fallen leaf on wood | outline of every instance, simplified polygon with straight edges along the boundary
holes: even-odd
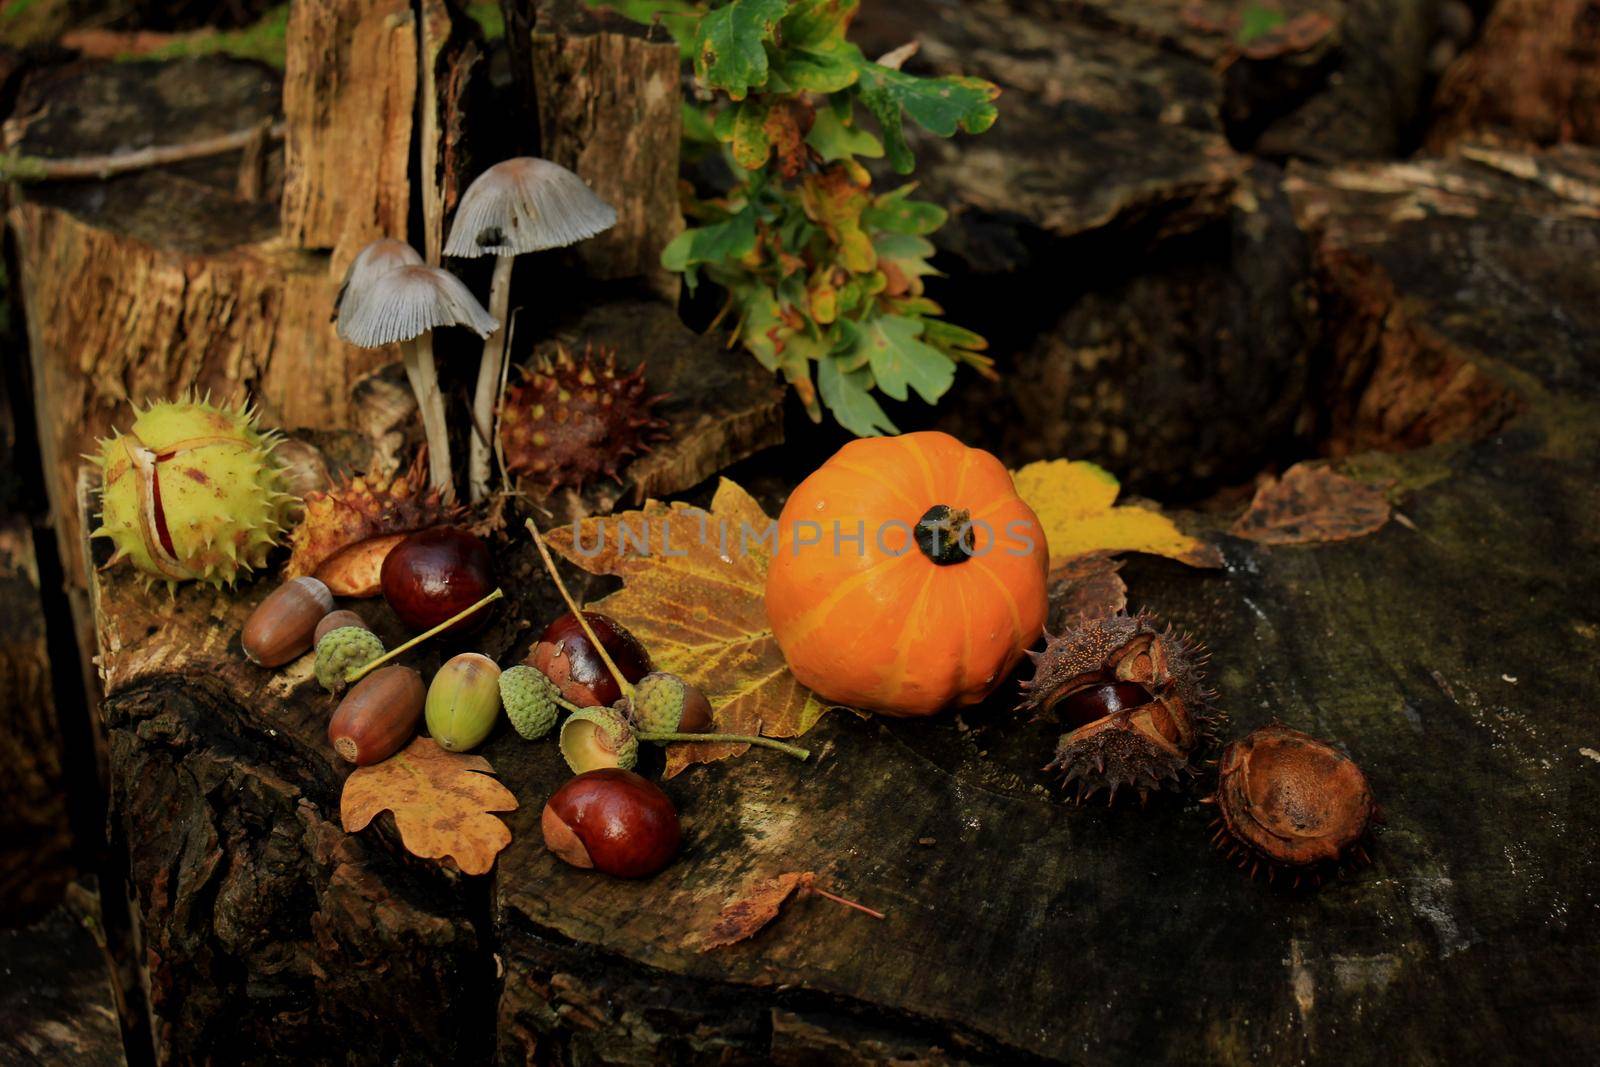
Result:
[[[751,937],[776,919],[784,904],[802,887],[809,887],[815,880],[815,872],[789,872],[757,882],[741,896],[726,904],[712,928],[699,939],[699,951],[707,951],[733,944]]]
[[[1048,593],[1049,609],[1049,630],[1058,632],[1087,618],[1098,618],[1122,612],[1127,606],[1126,586],[1119,574],[1121,563],[1101,552],[1072,559],[1051,574]]]
[[[1261,485],[1248,509],[1231,528],[1233,535],[1267,544],[1304,544],[1347,540],[1375,532],[1387,523],[1392,512],[1389,503],[1380,490],[1339,473],[1329,466],[1302,463],[1290,468],[1281,479]]]
[[[491,775],[492,767],[484,757],[445,752],[431,738],[419,737],[403,750],[381,763],[355,770],[346,781],[341,800],[341,823],[348,833],[360,832],[382,810],[392,811],[405,848],[416,856],[432,859],[450,858],[462,872],[473,876],[489,872],[497,854],[511,842],[511,834],[504,821],[488,813],[510,811],[519,807],[515,796]]]
[[[1114,505],[1121,488],[1115,477],[1091,462],[1059,459],[1031,463],[1012,473],[1018,493],[1038,515],[1050,548],[1050,569],[1053,574],[1078,557],[1134,551],[1163,555],[1197,567],[1218,567],[1223,562],[1217,548],[1181,532],[1169,518],[1147,507]]]
[[[764,593],[770,543],[761,537],[772,523],[749,493],[730,480],[722,479],[709,512],[680,503],[647,502],[642,510],[592,518],[553,530],[545,537],[550,547],[589,573],[617,575],[625,581],[623,588],[591,606],[617,620],[644,643],[658,669],[675,673],[704,691],[712,705],[714,732],[789,738],[802,735],[814,725],[827,708],[791,674],[765,616]],[[717,743],[676,743],[668,746],[665,776],[672,777],[689,766],[742,754],[749,745]]]
[[[707,933],[696,938],[691,935],[690,944],[698,943],[699,950],[704,952],[734,944],[754,936],[777,918],[785,904],[797,895],[815,894],[879,920],[885,919],[884,914],[817,886],[815,871],[786,873],[756,882],[741,895],[724,906],[717,921]]]

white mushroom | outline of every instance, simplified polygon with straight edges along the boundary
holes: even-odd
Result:
[[[335,316],[343,316],[345,302],[351,298],[351,294],[365,292],[375,277],[397,267],[423,264],[424,260],[408,243],[390,238],[381,238],[366,245],[352,261],[334,303]]]
[[[494,408],[505,355],[512,261],[519,254],[570,245],[607,230],[616,223],[616,212],[571,171],[541,158],[520,157],[498,163],[477,177],[462,196],[444,253],[457,257],[498,256],[490,289],[489,311],[502,325],[486,340],[475,391],[469,468],[470,498],[476,502],[487,494],[494,434]]]
[[[432,329],[460,324],[487,338],[499,328],[499,322],[481,306],[468,288],[452,274],[437,268],[416,264],[393,267],[389,270],[357,273],[353,268],[338,316],[338,334],[350,343],[369,349],[399,342],[409,382],[417,396],[429,452],[430,484],[442,492],[446,500],[454,500],[445,412],[433,356]]]

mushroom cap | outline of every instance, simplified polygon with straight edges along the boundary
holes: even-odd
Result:
[[[343,315],[346,301],[359,301],[370,288],[375,277],[401,266],[421,265],[425,260],[406,242],[389,238],[381,238],[366,245],[351,262],[334,303],[335,315]]]
[[[373,277],[358,299],[346,301],[338,320],[338,334],[349,343],[368,348],[409,340],[440,326],[463,325],[485,338],[499,328],[499,322],[487,312],[459,279],[444,270],[419,264],[396,267]]]
[[[462,196],[445,250],[449,256],[470,258],[486,254],[513,255],[570,245],[607,230],[616,223],[616,210],[600,198],[572,171],[549,161],[532,157],[517,157],[494,165],[476,178]]]

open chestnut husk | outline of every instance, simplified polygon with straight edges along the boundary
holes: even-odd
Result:
[[[1053,717],[1068,727],[1046,769],[1060,771],[1064,785],[1076,785],[1079,801],[1107,788],[1113,803],[1120,788],[1130,788],[1146,800],[1151,792],[1177,784],[1190,770],[1190,757],[1215,720],[1199,668],[1207,656],[1190,638],[1158,626],[1151,616],[1120,614],[1084,622],[1049,640],[1043,652],[1030,652],[1036,663],[1035,677],[1022,683],[1024,698],[1018,710],[1032,710],[1040,719]]]
[[[595,869],[618,877],[641,878],[663,869],[676,855],[681,842],[681,828],[675,808],[662,790],[649,780],[622,768],[605,768],[578,775],[561,786],[545,805],[541,817],[541,828],[547,848],[565,862],[576,867]]]
[[[1214,845],[1254,877],[1264,868],[1270,881],[1292,876],[1295,887],[1308,880],[1315,886],[1346,864],[1370,862],[1363,843],[1378,812],[1365,775],[1351,759],[1328,744],[1298,731],[1276,724],[1258,730],[1227,745],[1220,758],[1217,792],[1206,801],[1216,806],[1218,814],[1212,825]]]

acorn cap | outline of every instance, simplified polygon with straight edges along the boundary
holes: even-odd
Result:
[[[364,279],[360,290],[352,286],[344,301],[338,320],[339,337],[359,347],[373,348],[412,339],[441,326],[463,325],[485,338],[500,326],[459,279],[444,270],[423,265],[400,266]]]
[[[532,157],[518,157],[498,163],[479,175],[462,195],[445,249],[447,255],[472,259],[485,254],[514,255],[574,244],[611,228],[616,222],[616,210],[600,198],[572,171],[549,161]]]
[[[355,299],[370,290],[373,280],[380,275],[402,266],[422,265],[425,261],[411,246],[402,241],[389,238],[381,238],[366,245],[352,261],[334,303],[335,315],[342,314],[346,301]]]
[[[626,770],[633,769],[637,760],[638,742],[622,713],[613,708],[591,707],[570,714],[559,735],[559,748],[575,775],[606,767],[619,767]]]

